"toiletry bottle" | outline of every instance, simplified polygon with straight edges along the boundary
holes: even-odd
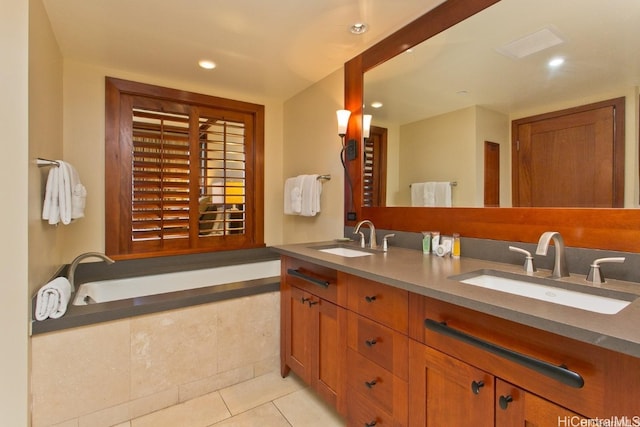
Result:
[[[460,235],[457,233],[453,233],[453,238],[452,251],[451,253],[453,258],[459,258],[460,256]]]
[[[431,232],[422,232],[423,236],[422,243],[423,254],[430,254],[431,252]]]
[[[440,245],[440,232],[434,231],[436,232],[432,232],[432,242],[431,249],[433,253],[436,253],[437,249]]]

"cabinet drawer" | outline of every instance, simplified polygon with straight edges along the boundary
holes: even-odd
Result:
[[[405,334],[407,333],[408,321],[408,291],[386,285],[380,283],[355,276],[350,275],[346,275],[348,290],[348,308],[351,310],[385,325]]]
[[[281,276],[287,285],[303,289],[321,298],[342,306],[346,306],[346,287],[338,285],[337,271],[319,265],[288,257],[283,257],[281,263],[282,269]]]
[[[408,384],[385,369],[367,359],[352,349],[348,349],[347,367],[348,387],[358,392],[378,407],[387,412],[394,415],[394,418],[399,418],[406,417],[408,403],[407,402]]]
[[[399,427],[405,425],[401,422],[395,422],[393,416],[389,413],[381,409],[378,405],[367,399],[359,393],[349,388],[347,400],[348,413],[347,417],[349,426],[379,427],[388,426],[392,426]]]
[[[411,304],[412,309],[418,309],[419,313],[409,315],[413,322],[420,322],[422,334],[416,338],[428,345],[565,407],[594,418],[613,415],[605,397],[606,375],[616,375],[611,369],[613,353],[601,348],[551,333],[468,309],[425,297],[416,297],[422,299],[419,303]],[[577,373],[584,382],[583,386],[566,383],[575,378]],[[415,325],[410,325],[410,331],[419,330]],[[531,360],[523,360],[520,355]]]
[[[408,357],[408,337],[389,328],[349,311],[348,316],[348,344],[350,348],[358,352],[366,358],[376,363],[400,378],[406,381],[408,377],[407,357]]]

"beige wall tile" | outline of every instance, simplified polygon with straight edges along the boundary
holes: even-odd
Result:
[[[271,358],[279,353],[279,324],[280,320],[279,303],[279,292],[273,292],[265,294],[225,301],[220,304],[218,320],[218,345],[219,371],[225,371]]]
[[[103,408],[117,405],[129,400],[129,345],[130,337],[129,322],[125,320],[34,336],[32,340],[32,427],[54,424],[94,412]]]
[[[131,422],[131,427],[176,427],[180,426],[191,427],[205,427],[230,417],[230,414],[225,405],[219,393],[215,392],[177,405],[133,420]]]
[[[250,365],[238,368],[185,384],[181,385],[179,394],[180,400],[183,402],[208,393],[254,378],[254,368]]]
[[[254,364],[254,376],[257,377],[268,373],[275,372],[280,372],[280,365],[279,348],[277,353],[271,357],[267,359],[261,360]]]
[[[132,318],[131,323],[131,392],[133,398],[143,397],[174,386],[214,375],[217,371],[217,352],[218,344],[216,328],[218,313],[217,304],[207,304],[184,309],[169,311],[151,315]]]

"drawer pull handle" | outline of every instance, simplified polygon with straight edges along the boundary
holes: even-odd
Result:
[[[499,405],[501,409],[506,410],[510,402],[514,401],[513,400],[512,396],[509,395],[505,396],[501,395],[499,399]]]
[[[484,381],[472,381],[471,386],[472,392],[476,395],[478,395],[480,391],[481,388],[485,386],[485,385]]]
[[[376,300],[376,296],[375,295],[373,296],[365,296],[365,298],[366,302],[371,303],[375,301]]]
[[[295,269],[288,269],[287,272],[288,274],[299,278],[315,285],[320,286],[326,288],[328,288],[330,282],[325,280],[318,279],[305,274]]]
[[[302,297],[301,299],[301,303],[303,304],[308,302],[309,300],[310,302],[310,298],[308,298]]]
[[[367,346],[368,347],[373,347],[377,342],[377,340],[376,339],[372,339],[370,340],[366,340],[365,343]]]
[[[366,387],[370,389],[377,384],[377,380],[372,380],[370,381],[365,381],[365,383]]]
[[[309,307],[313,306],[314,305],[319,304],[319,301],[314,301],[309,299],[307,302],[308,302]]]
[[[424,322],[426,328],[433,331],[458,340],[486,351],[498,356],[526,367],[571,387],[580,388],[584,387],[584,380],[580,374],[570,370],[564,366],[558,366],[544,361],[486,341],[450,327],[444,322],[439,322],[427,318]]]
[[[372,427],[376,426],[377,422],[377,421],[373,420],[375,421],[368,422],[370,423],[365,423],[365,427]]]

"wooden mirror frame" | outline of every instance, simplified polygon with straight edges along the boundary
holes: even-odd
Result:
[[[568,246],[587,248],[634,252],[640,252],[640,209],[534,208],[432,208],[410,207],[362,207],[362,143],[360,143],[357,159],[347,162],[347,172],[350,178],[354,197],[356,220],[349,220],[351,201],[351,188],[345,184],[345,225],[354,226],[359,220],[369,219],[380,229],[415,232],[436,230],[447,235],[456,232],[467,237],[535,243],[543,231],[559,231]],[[361,133],[364,72],[376,66],[501,0],[449,0],[434,9],[352,59],[345,64],[345,108],[352,112],[346,138],[362,142]]]

